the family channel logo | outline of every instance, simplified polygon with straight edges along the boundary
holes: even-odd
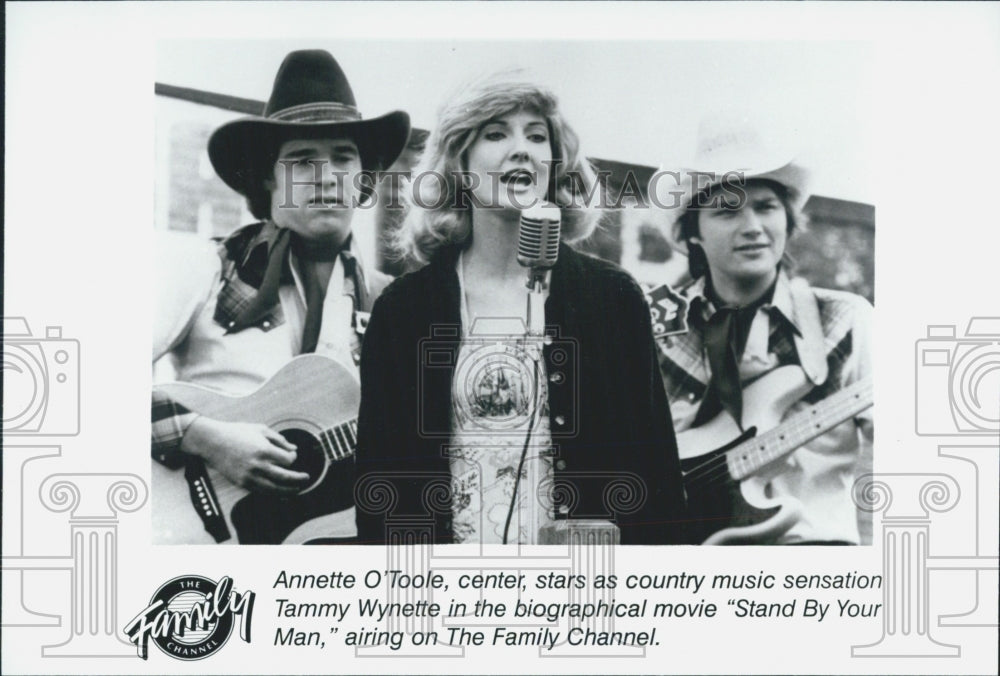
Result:
[[[188,575],[172,579],[160,587],[153,595],[148,606],[126,625],[125,631],[142,659],[148,659],[148,644],[150,639],[167,655],[180,660],[197,660],[205,658],[221,649],[231,635],[237,615],[240,623],[240,637],[249,644],[251,637],[251,620],[255,594],[251,591],[240,593],[233,590],[232,580],[227,576],[216,582],[202,576]]]

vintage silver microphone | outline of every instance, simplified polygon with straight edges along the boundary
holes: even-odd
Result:
[[[550,270],[557,263],[560,235],[561,211],[556,205],[541,202],[521,211],[519,224],[517,258],[519,264],[529,269],[528,280],[527,313],[528,335],[534,339],[529,341],[529,353],[534,364],[534,383],[533,392],[538,392],[540,365],[542,359],[542,337],[545,332],[544,304]],[[531,407],[531,413],[519,463],[503,533],[503,544],[507,543],[513,513],[517,503],[519,486],[540,402],[534,401]],[[530,531],[539,535],[539,528],[537,522],[529,525]]]
[[[530,269],[526,285],[529,290],[527,314],[529,335],[541,336],[544,332],[544,293],[548,287],[549,271],[557,262],[561,225],[561,213],[559,208],[550,203],[540,202],[521,211],[519,227],[517,258],[519,264]]]

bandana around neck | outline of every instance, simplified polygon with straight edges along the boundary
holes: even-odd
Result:
[[[311,263],[336,260],[339,255],[349,248],[351,237],[339,248],[325,244],[319,245],[307,242],[286,228],[280,228],[270,245],[267,264],[262,281],[256,293],[228,328],[227,333],[235,333],[253,325],[279,301],[279,291],[282,281],[282,275],[290,247],[305,264],[303,272],[307,311],[301,349],[302,353],[313,352],[316,348],[322,317],[322,308],[325,297],[325,291],[319,281],[315,266]]]
[[[706,423],[721,409],[727,411],[742,429],[742,389],[739,376],[739,361],[745,348],[751,325],[758,309],[773,300],[777,279],[760,298],[745,306],[725,305],[718,297],[707,279],[706,296],[716,309],[704,326],[704,345],[711,372],[708,392],[696,417],[695,425]]]

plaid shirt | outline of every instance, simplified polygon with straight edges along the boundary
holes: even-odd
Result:
[[[850,293],[808,287],[803,280],[791,280],[782,271],[778,278],[772,302],[761,307],[752,322],[746,347],[739,364],[740,381],[745,385],[780,366],[800,364],[814,385],[802,400],[787,411],[786,417],[852,383],[871,375],[870,338],[872,307],[865,299]],[[873,422],[870,408],[793,452],[786,460],[786,467],[771,482],[772,493],[796,498],[804,504],[802,521],[784,536],[783,542],[822,540],[859,541],[858,522],[865,514],[856,514],[849,490],[862,462],[870,457]],[[678,433],[690,428],[704,399],[711,374],[703,343],[703,328],[715,310],[705,293],[704,278],[699,279],[682,292],[689,302],[687,333],[657,338],[660,366],[675,428]],[[815,298],[819,327],[809,326],[795,300],[796,295]]]
[[[164,261],[169,283],[160,284],[154,338],[154,361],[169,354],[183,379],[233,393],[254,390],[296,354],[301,341],[303,312],[289,325],[288,311],[295,309],[287,303],[297,283],[290,264],[283,271],[282,286],[285,300],[278,302],[252,326],[237,333],[227,333],[227,329],[258,290],[266,268],[269,250],[279,229],[271,223],[257,223],[240,229],[216,247],[207,247],[200,241],[195,249],[167,253]],[[334,349],[332,356],[355,367],[360,357],[360,334],[373,297],[356,253],[348,246],[341,254],[338,264],[345,294],[350,296],[350,326],[335,332]],[[151,411],[152,424],[151,449],[153,457],[170,468],[184,465],[179,443],[197,415],[154,390]],[[376,290],[380,290],[390,278],[375,272]],[[328,301],[337,302],[339,297],[328,293]],[[349,321],[335,316],[329,323]],[[329,330],[325,318],[323,331]]]

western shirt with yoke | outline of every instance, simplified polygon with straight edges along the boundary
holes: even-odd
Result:
[[[156,301],[153,326],[153,363],[162,358],[170,359],[176,380],[202,385],[233,395],[248,394],[259,387],[299,353],[307,308],[305,291],[296,256],[290,251],[279,291],[279,302],[259,317],[254,324],[238,332],[229,331],[233,321],[257,291],[267,266],[269,252],[279,230],[272,222],[262,222],[240,228],[219,245],[174,234],[164,235],[157,257]],[[356,374],[360,355],[360,341],[373,300],[392,279],[376,271],[365,271],[352,240],[337,258],[327,287],[316,353],[331,357]],[[152,408],[152,457],[170,467],[180,467],[184,461],[179,449],[185,430],[198,415],[154,392]]]
[[[746,345],[738,364],[740,384],[744,388],[780,366],[798,364],[814,387],[785,413],[785,418],[872,374],[870,334],[873,306],[856,294],[810,287],[801,279],[792,280],[782,271],[778,276],[772,300],[758,309],[751,323]],[[767,469],[767,496],[800,502],[801,515],[792,528],[771,542],[778,545],[800,542],[837,541],[858,544],[868,537],[871,516],[856,509],[852,497],[852,486],[857,475],[870,464],[873,429],[872,413],[870,408],[812,440]],[[712,373],[704,344],[704,328],[716,309],[707,297],[704,277],[697,280],[683,292],[688,301],[688,332],[657,338],[661,370],[675,428],[678,434],[692,427],[708,391]]]

